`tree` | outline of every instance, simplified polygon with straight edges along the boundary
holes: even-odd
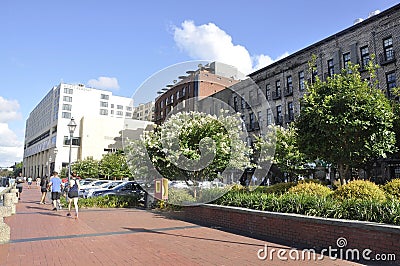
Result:
[[[393,131],[393,113],[389,101],[375,83],[362,79],[357,65],[350,65],[347,69],[343,69],[340,74],[336,74],[324,81],[318,79],[313,83],[308,85],[308,91],[302,100],[300,116],[295,123],[298,130],[297,140],[300,148],[307,156],[336,164],[342,181],[348,176],[351,168],[364,163],[373,157],[384,157],[395,150],[395,135]],[[370,64],[370,75],[373,74],[373,68]],[[371,76],[371,81],[375,78]]]
[[[93,159],[93,157],[87,157],[85,160],[77,161],[73,164],[72,165],[72,171],[77,173],[79,177],[90,178],[98,178],[99,172],[99,163],[98,161]]]
[[[99,168],[100,173],[108,178],[114,178],[131,177],[132,175],[129,169],[124,155],[120,153],[109,153],[104,155],[100,161],[100,170]]]
[[[20,163],[16,163],[14,167],[13,173],[14,177],[17,177],[18,176],[21,171],[22,173],[23,163],[24,162],[18,162]]]
[[[260,154],[259,159],[260,162],[271,162],[277,166],[282,172],[288,173],[290,180],[296,179],[298,175],[304,172],[307,161],[305,155],[300,150],[297,143],[297,130],[292,124],[286,129],[280,126],[269,126],[266,135],[262,137],[258,137],[255,144],[257,150],[263,150],[266,152]],[[269,153],[270,149],[275,149],[275,154]]]
[[[198,112],[182,112],[171,116],[163,125],[151,132],[147,132],[142,138],[141,143],[133,142],[127,146],[128,162],[132,172],[151,171],[153,166],[162,176],[171,180],[183,180],[197,182],[205,180],[213,180],[226,169],[243,169],[250,166],[250,158],[251,150],[241,138],[241,121],[239,115],[230,115],[226,112],[222,112],[221,116],[210,115]],[[147,162],[146,167],[138,164],[139,161]]]

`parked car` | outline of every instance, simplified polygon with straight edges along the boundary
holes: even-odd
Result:
[[[145,192],[136,181],[127,181],[110,189],[100,189],[93,191],[92,196],[93,197],[109,195],[134,195],[139,196],[141,201],[143,201]]]
[[[104,184],[96,188],[91,188],[84,191],[83,196],[84,198],[88,198],[92,197],[93,192],[97,190],[107,189],[111,189],[115,187],[120,184],[121,184],[127,181],[125,181],[117,180],[119,181],[114,181],[107,183]]]
[[[92,181],[92,182],[86,185],[82,185],[80,186],[79,195],[82,196],[90,189],[99,188],[101,185],[110,183],[113,180],[95,180],[97,181]]]

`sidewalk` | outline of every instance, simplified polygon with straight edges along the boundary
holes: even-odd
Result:
[[[293,265],[357,265],[348,261],[331,260],[326,257],[322,260],[314,261],[280,261],[275,254],[273,260],[259,260],[256,253],[267,244],[270,249],[289,248],[284,246],[234,234],[181,221],[168,219],[153,212],[137,209],[80,209],[79,219],[67,217],[65,209],[58,211],[52,211],[52,204],[39,205],[40,192],[37,186],[33,184],[31,190],[25,186],[17,207],[17,214],[4,219],[11,228],[11,242],[0,246],[0,265],[174,265],[278,265],[289,263]]]

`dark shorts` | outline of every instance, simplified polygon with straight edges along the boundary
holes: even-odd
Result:
[[[19,193],[22,193],[23,187],[21,186],[17,186],[17,188],[19,191]]]
[[[68,193],[68,197],[71,198],[76,198],[80,195],[78,195],[78,191],[69,191]]]
[[[59,200],[60,198],[61,193],[59,192],[52,192],[51,195],[52,200]]]
[[[47,188],[46,187],[42,187],[41,190],[42,194],[44,192],[47,192]]]

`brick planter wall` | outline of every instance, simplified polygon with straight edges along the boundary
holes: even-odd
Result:
[[[313,248],[318,251],[331,247],[338,248],[337,243],[338,238],[344,237],[347,241],[347,245],[341,249],[358,249],[361,257],[361,252],[365,249],[369,249],[372,251],[370,257],[376,254],[396,254],[396,262],[400,262],[400,226],[381,224],[369,222],[355,221],[315,217],[293,214],[267,212],[235,207],[223,206],[207,204],[208,205],[185,207],[182,211],[168,213],[170,217],[187,221],[208,226],[221,227],[221,229],[262,239],[298,248]]]

